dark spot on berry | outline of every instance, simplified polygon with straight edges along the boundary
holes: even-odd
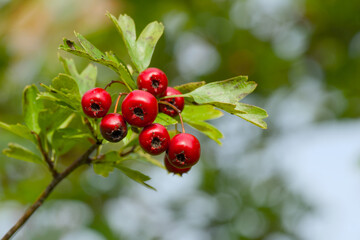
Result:
[[[170,106],[166,105],[165,104],[165,109],[168,111],[172,113],[176,111]],[[174,104],[174,106],[175,106],[175,105]]]
[[[161,146],[161,140],[157,137],[153,137],[151,141],[151,146],[156,149],[160,148]]]
[[[172,104],[173,105],[175,105],[175,98],[170,98],[168,102]]]
[[[144,115],[144,113],[142,109],[143,108],[135,107],[133,111],[135,115],[141,119],[143,119]]]
[[[160,82],[156,79],[152,78],[151,80],[151,84],[154,89],[158,88],[160,84]]]
[[[118,130],[114,130],[111,134],[111,137],[115,140],[123,137],[124,132],[120,129],[116,129]]]
[[[91,107],[90,105],[92,111],[99,111],[101,109],[99,105],[100,104],[95,103],[91,103]]]
[[[181,154],[176,154],[176,159],[180,161],[181,162],[185,162],[186,159],[184,153],[179,153]]]

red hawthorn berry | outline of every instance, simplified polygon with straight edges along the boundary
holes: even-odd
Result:
[[[147,91],[148,92],[152,94],[156,97],[161,97],[165,92],[168,85],[168,80],[164,72],[157,68],[149,68],[140,73],[137,79],[137,85],[139,90]]]
[[[184,168],[188,168],[196,164],[200,157],[201,150],[200,143],[196,137],[190,134],[186,133],[182,133],[175,135],[171,140],[167,152],[168,158],[171,165],[177,168],[183,169]]]
[[[95,88],[86,92],[83,96],[81,102],[82,108],[85,114],[90,117],[93,118],[99,118],[104,117],[107,113],[110,107],[111,107],[112,101],[110,94],[105,90],[101,88]]]
[[[170,98],[164,99],[161,101],[166,101],[170,103],[180,110],[180,112],[183,110],[184,106],[184,98],[182,97],[177,97],[173,98]],[[159,103],[159,111],[173,117],[174,115],[175,117],[178,113],[172,108],[171,107],[164,104]],[[182,93],[179,91],[173,88],[169,87],[168,86],[164,95],[165,96],[177,95],[181,95]]]
[[[158,111],[158,107],[156,98],[151,94],[145,91],[139,90],[134,90],[127,95],[123,101],[121,107],[123,116],[127,122],[131,125],[139,127],[143,127],[147,125],[152,123],[156,118]]]
[[[127,134],[127,126],[125,121],[122,115],[117,113],[111,113],[102,118],[100,125],[100,129],[101,133],[104,138],[105,139],[111,142],[118,142],[122,140]]]
[[[144,127],[139,136],[139,142],[141,147],[148,153],[152,155],[156,155],[160,154],[166,150],[167,150],[170,141],[170,137],[168,132],[166,128],[162,125],[157,123],[154,123],[145,127]]]
[[[182,174],[187,173],[189,170],[190,172],[191,167],[187,168],[182,168],[184,169],[177,168],[170,164],[167,154],[165,154],[164,160],[164,164],[166,168],[169,173],[180,174],[178,175],[182,176]]]

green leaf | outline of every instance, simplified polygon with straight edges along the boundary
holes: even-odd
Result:
[[[161,168],[165,167],[158,161],[148,154],[147,153],[139,152],[134,152],[122,157],[119,152],[113,151],[106,153],[101,159],[93,163],[95,173],[96,173],[105,177],[107,177],[114,169],[114,167],[116,167],[126,161],[143,161],[151,164]]]
[[[75,55],[86,58],[90,60],[96,60],[80,46],[75,43],[75,42],[65,38],[63,40],[64,44],[59,46],[59,49],[62,50],[66,51]]]
[[[60,49],[78,56],[86,58],[94,62],[96,62],[108,67],[114,71],[119,75],[121,79],[127,86],[129,90],[135,89],[136,87],[135,81],[132,78],[130,73],[125,65],[111,52],[103,53],[95,47],[80,34],[76,33],[79,41],[82,45],[86,47],[85,49],[78,45],[74,42],[68,39],[64,39],[64,44],[59,46],[59,50]]]
[[[121,156],[119,152],[115,151],[110,151],[103,155],[103,157],[97,163],[101,164],[106,163],[117,164],[121,162],[126,161],[126,159],[122,157]]]
[[[104,177],[108,177],[109,175],[109,173],[113,172],[114,168],[114,165],[112,164],[93,164],[93,169],[95,173]]]
[[[254,81],[248,81],[246,76],[240,76],[233,78],[227,80],[214,82],[202,86],[185,95],[191,96],[197,103],[201,104],[212,103],[216,103],[235,104],[249,94],[254,91],[257,85]]]
[[[121,171],[127,176],[131,179],[151,189],[156,191],[156,189],[145,182],[151,179],[149,176],[145,175],[144,174],[140,172],[126,167],[121,165],[116,165],[116,169],[117,168]]]
[[[44,85],[41,86],[45,88],[49,91],[53,91],[51,92],[40,92],[40,94],[38,96],[39,99],[52,101],[60,105],[68,108],[73,111],[77,112],[80,110],[76,107],[78,106],[73,106],[73,105],[68,103],[68,101],[64,101],[60,99],[63,97],[56,97],[56,94],[60,94],[59,93],[53,90],[49,87]]]
[[[202,121],[196,122],[188,121],[187,123],[191,126],[204,134],[216,142],[220,145],[222,145],[222,144],[219,139],[223,138],[223,135],[217,128],[210,124],[206,122],[200,122]]]
[[[57,129],[54,133],[52,137],[52,144],[55,151],[57,155],[62,155],[66,153],[72,149],[75,145],[79,144],[79,141],[89,138],[91,138],[91,134],[85,133],[78,129],[66,128],[64,129]]]
[[[261,128],[266,129],[267,129],[267,125],[265,121],[262,120],[268,117],[268,116],[267,112],[263,109],[258,107],[243,103],[237,103],[236,106],[236,110],[239,110],[239,112],[234,114],[255,125]]]
[[[8,146],[8,148],[3,150],[3,154],[9,157],[29,162],[38,163],[42,164],[43,163],[42,158],[32,152],[28,149],[20,145],[14,143],[10,143]]]
[[[163,113],[158,113],[158,114],[154,122],[154,123],[158,123],[164,126],[166,126],[178,123],[179,122],[175,119]]]
[[[249,105],[238,102],[252,92],[253,92],[257,85],[256,82],[248,81],[246,76],[241,76],[233,78],[227,80],[210,83],[202,86],[190,92],[182,95],[185,97],[191,97],[196,103],[201,104],[209,104],[235,115],[240,117],[262,128],[266,128],[266,123],[262,119],[267,118],[267,113],[263,109]]]
[[[165,168],[164,167],[159,161],[155,159],[150,155],[141,151],[134,152],[129,154],[125,156],[122,156],[118,153],[120,152],[112,151],[105,154],[104,157],[99,163],[112,163],[116,165],[126,161],[141,161],[146,162],[161,168]]]
[[[125,64],[122,63],[120,61],[117,66],[116,71],[125,84],[132,89],[132,90],[137,88],[137,87],[129,71],[125,65]]]
[[[136,151],[138,152],[131,153],[123,157],[121,157],[121,162],[128,161],[141,161],[146,162],[161,168],[165,168],[164,167],[159,161],[155,159],[150,155],[146,153],[141,151]],[[120,163],[118,160],[117,163]]]
[[[106,15],[110,18],[115,25],[117,29],[120,33],[131,58],[131,59],[135,59],[137,58],[136,47],[136,33],[135,24],[132,18],[125,14],[124,15],[120,15],[118,19],[116,19],[113,15],[108,12]]]
[[[132,75],[125,63],[118,58],[112,51],[108,51],[110,52],[105,52],[105,53],[109,60],[115,63],[117,67],[115,70],[122,80],[127,84],[133,89],[137,88],[136,87],[135,81],[133,80]]]
[[[60,128],[61,125],[62,127],[63,128],[67,126],[62,126],[70,117],[70,114],[72,119],[74,116],[72,112],[68,109],[56,104],[56,103],[49,101],[44,101],[44,104],[46,109],[39,112],[39,120],[38,118],[40,129],[45,133],[50,134],[56,129]]]
[[[169,136],[170,134],[170,139],[171,139],[180,132],[174,129],[172,130],[168,130]]]
[[[81,72],[80,76],[83,81],[83,84],[82,91],[80,91],[81,96],[82,95],[88,90],[94,88],[96,84],[97,70],[96,66],[92,65],[94,64],[90,64]]]
[[[0,123],[0,128],[2,128],[18,136],[29,140],[35,143],[36,143],[36,140],[33,134],[31,134],[31,130],[26,126],[21,124],[9,125],[5,123],[1,122]]]
[[[74,95],[74,99],[81,99],[81,98],[78,86],[75,79],[72,77],[66,74],[60,74],[52,80],[52,85],[51,85],[54,89],[62,92],[66,94],[69,94]]]
[[[149,154],[145,153],[141,151],[134,153],[132,157],[133,158],[136,160],[139,160],[144,161],[151,164],[161,168],[165,169],[164,165],[160,162],[154,158]]]
[[[97,162],[96,162],[93,164],[93,168],[95,173],[100,175],[104,177],[108,177],[109,173],[113,171],[117,163],[122,161],[122,159],[120,156],[119,152],[113,151],[112,151],[105,154],[102,159]]]
[[[38,98],[52,101],[56,102],[61,105],[69,108],[74,111],[78,112],[82,112],[81,101],[81,97],[79,91],[78,86],[74,78],[66,74],[60,74],[52,80],[52,86],[47,86],[42,84],[43,87],[49,91],[47,92],[42,92],[38,94]]]
[[[121,64],[126,65],[111,51],[107,52],[105,52],[107,59],[109,59],[111,61],[116,63],[117,64],[123,63]],[[130,72],[129,73],[131,76]]]
[[[204,121],[208,120],[218,118],[222,116],[223,114],[222,112],[214,108],[213,106],[209,105],[185,105],[185,107],[182,113],[183,120],[191,126],[196,129],[203,133],[211,139],[215,141],[219,144],[221,145],[221,143],[219,139],[224,138],[222,134],[217,128],[210,124]]]
[[[138,136],[136,133],[136,137],[132,138],[129,142],[125,143],[124,141],[124,145],[120,148],[123,150],[127,148],[132,147],[138,144]]]
[[[200,82],[192,82],[181,85],[174,87],[175,89],[179,91],[183,94],[188,93],[195,90],[196,89],[206,84],[205,80]]]
[[[131,128],[126,128],[128,129],[126,137],[122,140],[125,147],[129,142],[130,142],[132,138],[133,132]]]
[[[87,91],[95,87],[96,83],[97,73],[97,68],[93,64],[89,64],[82,72],[80,75],[77,70],[74,62],[73,59],[70,59],[64,58],[59,55],[59,59],[63,64],[65,71],[67,74],[72,76],[76,81],[77,82],[80,93],[82,95]]]
[[[79,41],[81,45],[84,49],[92,58],[97,59],[107,59],[106,55],[103,53],[92,44],[84,37],[79,33],[74,32],[75,35]]]
[[[184,109],[182,112],[182,116],[184,120],[187,119],[187,120],[196,121],[203,121],[213,119],[215,119],[223,116],[223,113],[219,110],[215,109],[214,106],[208,105],[185,105]]]
[[[146,69],[150,64],[153,53],[156,45],[158,41],[162,35],[164,30],[164,28],[163,24],[155,21],[147,25],[143,31],[141,33],[136,43],[136,45],[138,61],[139,68],[138,69],[140,72]]]
[[[132,18],[127,15],[120,15],[118,19],[109,13],[107,15],[112,21],[121,35],[126,46],[128,50],[129,55],[137,70],[140,72],[146,69],[149,65],[156,45],[158,41],[163,34],[164,28],[163,24],[155,21],[147,25],[141,33],[138,39],[136,41],[136,33],[135,24]]]
[[[43,109],[43,105],[41,100],[37,99],[37,94],[38,96],[39,91],[35,85],[30,85],[25,88],[23,94],[23,112],[25,124],[29,127],[29,129],[37,133],[41,132],[40,131],[40,128],[38,122],[38,115],[40,110]]]
[[[147,186],[148,187],[153,188],[143,182],[151,179],[137,171],[128,168],[122,165],[123,162],[128,161],[144,161],[152,164],[161,168],[165,167],[158,161],[154,159],[148,154],[140,152],[131,153],[127,155],[122,157],[119,152],[112,151],[105,154],[100,160],[96,161],[93,165],[95,173],[107,177],[109,173],[113,171],[115,167],[121,170],[129,177],[138,182]],[[144,176],[149,179],[140,181]]]

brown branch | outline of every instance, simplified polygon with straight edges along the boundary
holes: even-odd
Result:
[[[96,142],[98,143],[92,145],[82,156],[75,161],[67,168],[61,173],[59,173],[56,177],[55,176],[51,182],[43,192],[38,198],[25,212],[22,216],[12,228],[5,234],[1,240],[9,240],[24,224],[32,215],[44,202],[46,199],[58,184],[65,178],[80,166],[84,164],[88,159],[90,155],[101,143],[102,142]]]
[[[49,170],[54,178],[59,174],[56,170],[54,166],[53,160],[52,162],[48,154],[43,147],[42,142],[40,137],[36,132],[32,131],[30,132],[36,137],[38,144],[39,149],[45,161],[46,162],[49,169]]]

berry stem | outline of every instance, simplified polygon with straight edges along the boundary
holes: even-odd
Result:
[[[184,123],[181,115],[181,112],[177,107],[170,103],[165,101],[159,101],[160,104],[163,104],[168,106],[172,108],[178,113],[181,123],[182,128],[182,132],[185,133]]]
[[[86,124],[92,135],[97,142],[99,142],[99,140],[97,136],[96,131],[90,122],[88,118],[84,118],[84,120],[83,120],[85,124]]]
[[[48,154],[43,147],[42,142],[40,137],[36,132],[32,131],[31,132],[35,137],[38,143],[38,146],[41,153],[44,159],[48,166],[49,171],[50,171],[54,178],[59,174],[56,170],[54,166],[54,164],[50,158]]]
[[[114,110],[114,113],[118,112],[117,111],[119,101],[121,97],[121,96],[129,94],[127,93],[119,93],[116,103]]]
[[[102,145],[99,145],[96,150],[96,157],[95,155],[96,159],[100,154],[101,148]]]
[[[127,86],[121,81],[117,80],[113,80],[105,86],[104,89],[105,90],[109,87],[114,83],[119,83],[125,86]]]
[[[191,96],[184,94],[177,94],[179,95],[174,95],[164,96],[160,98],[160,100],[169,99],[170,98],[181,97],[186,98],[186,97],[190,98]]]
[[[120,155],[122,157],[129,155],[129,154],[134,152],[135,148],[135,146],[133,146],[129,151],[125,152],[121,152]]]
[[[88,164],[98,164],[105,163],[101,161],[104,159],[105,155],[98,155],[92,158],[87,158],[89,159],[85,162]],[[125,152],[120,152],[119,155],[120,157],[124,157],[134,152],[135,152],[135,150],[136,146],[132,146],[131,149]]]

